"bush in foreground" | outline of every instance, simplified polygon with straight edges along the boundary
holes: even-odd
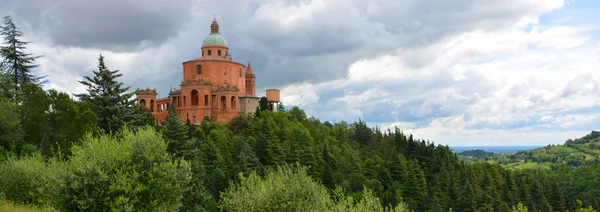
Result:
[[[167,143],[149,126],[135,133],[125,128],[119,138],[108,136],[93,137],[89,135],[85,137],[80,145],[73,146],[71,156],[68,161],[61,161],[53,159],[46,163],[41,155],[23,157],[19,159],[11,158],[0,165],[0,195],[12,202],[19,204],[47,205],[63,211],[177,211],[181,206],[181,200],[191,178],[190,164],[183,160],[175,160],[167,153]]]
[[[294,166],[281,166],[275,169],[267,170],[265,177],[263,179],[255,173],[251,173],[247,178],[240,174],[240,182],[231,186],[227,191],[222,194],[221,208],[225,211],[242,211],[246,212],[257,211],[408,211],[406,205],[402,204],[391,209],[382,206],[379,200],[371,192],[366,189],[363,193],[363,199],[359,201],[354,200],[341,194],[341,190],[337,189],[335,193],[337,198],[331,198],[324,186],[314,181],[308,176],[306,167]]]
[[[103,211],[115,210],[124,211],[176,211],[181,205],[181,199],[191,177],[190,165],[184,160],[173,160],[166,150],[168,145],[151,127],[147,127],[135,133],[127,129],[123,130],[122,138],[116,138],[107,136],[95,137],[87,136],[82,144],[73,147],[72,151],[73,155],[67,163],[62,184],[64,188],[59,189],[57,208],[66,211],[80,211],[84,210]]]

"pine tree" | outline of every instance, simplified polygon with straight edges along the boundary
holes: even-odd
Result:
[[[42,56],[33,56],[29,53],[25,53],[26,45],[30,42],[21,41],[20,38],[23,34],[22,33],[13,22],[11,16],[6,16],[4,19],[4,25],[0,26],[0,33],[3,37],[3,44],[0,48],[0,55],[3,59],[0,63],[6,73],[11,75],[12,80],[16,86],[17,85],[16,89],[21,89],[24,83],[32,83],[37,84],[43,78],[37,77],[31,74],[32,69],[38,66],[35,62],[35,60]]]
[[[99,63],[97,71],[93,71],[94,77],[85,76],[83,81],[78,81],[87,87],[87,93],[75,94],[83,101],[90,104],[97,117],[98,127],[108,133],[116,133],[125,123],[131,127],[136,127],[141,120],[145,119],[145,115],[135,108],[135,100],[131,98],[134,92],[126,92],[130,87],[125,87],[122,82],[117,81],[117,78],[122,76],[118,70],[112,71],[107,68],[104,61],[104,58],[101,54],[98,59]]]
[[[555,181],[550,183],[550,188],[547,193],[548,197],[548,201],[549,201],[554,211],[567,211],[566,202],[565,197],[558,184],[559,183]]]
[[[252,148],[243,137],[238,136],[234,139],[235,143],[235,161],[236,165],[234,174],[243,173],[246,177],[253,171],[255,171],[259,174],[262,169],[262,165],[259,160]]]
[[[477,211],[475,207],[476,204],[474,190],[473,186],[466,173],[467,169],[463,169],[463,173],[461,173],[460,180],[460,188],[458,197],[455,209],[458,211]]]
[[[169,152],[178,157],[183,155],[185,151],[186,147],[186,142],[188,141],[188,137],[189,129],[187,125],[178,119],[175,107],[172,103],[169,108],[169,113],[165,121],[165,126],[163,136],[169,143],[167,148],[168,152]]]

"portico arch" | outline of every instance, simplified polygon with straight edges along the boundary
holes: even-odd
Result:
[[[191,91],[191,105],[194,106],[198,106],[199,99],[199,95],[198,91],[194,89],[194,90]]]

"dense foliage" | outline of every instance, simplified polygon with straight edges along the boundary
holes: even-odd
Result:
[[[267,170],[264,179],[254,172],[245,178],[240,172],[240,184],[232,184],[228,190],[222,194],[222,202],[221,209],[228,211],[245,211],[249,212],[256,211],[399,211],[408,211],[406,205],[402,204],[392,208],[383,207],[379,201],[369,190],[365,189],[363,193],[363,199],[357,202],[350,197],[345,197],[338,188],[335,192],[334,196],[330,196],[327,190],[323,185],[316,182],[307,175],[307,168],[298,166],[284,166]]]
[[[108,211],[112,210],[141,211],[174,211],[181,207],[183,195],[187,190],[191,175],[190,165],[186,160],[174,159],[167,153],[167,143],[150,127],[139,130],[136,134],[127,129],[122,132],[122,136],[118,138],[106,135],[96,137],[86,136],[82,143],[72,147],[72,156],[66,161],[53,159],[47,162],[38,154],[17,159],[12,157],[0,165],[0,194],[7,199],[17,203],[25,204],[48,205],[64,211]]]

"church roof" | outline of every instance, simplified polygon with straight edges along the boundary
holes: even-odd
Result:
[[[211,24],[210,29],[211,27],[211,33],[204,39],[202,47],[209,46],[219,46],[228,47],[227,43],[223,36],[219,33],[219,26],[215,18]]]
[[[209,46],[219,46],[228,47],[227,43],[223,36],[218,33],[212,33],[206,37],[203,42],[202,47]]]

